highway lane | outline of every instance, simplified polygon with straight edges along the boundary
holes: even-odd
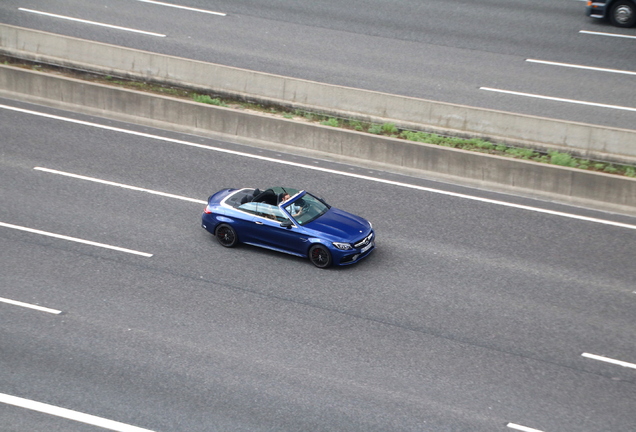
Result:
[[[376,0],[362,0],[347,8],[334,1],[285,4],[276,1],[236,2],[179,1],[185,6],[228,14],[221,16],[132,0],[86,1],[71,0],[54,4],[40,0],[6,0],[0,7],[0,20],[6,23],[167,54],[329,83],[460,104],[631,129],[636,127],[635,53],[636,30],[615,28],[583,16],[584,2],[573,0],[512,1],[468,2],[458,0],[441,2],[404,0],[390,5]],[[158,34],[162,37],[109,28],[33,13],[44,12]],[[527,62],[527,59],[563,63],[569,66]],[[631,38],[615,38],[601,33],[623,35]],[[579,69],[570,66],[584,66],[598,69]],[[516,93],[492,92],[484,88]]]
[[[173,139],[355,173],[355,168],[60,112],[18,103],[21,107],[152,134],[169,140],[127,134],[4,109],[0,114],[3,142],[0,163],[1,221],[153,253],[153,257],[142,257],[0,227],[0,296],[64,311],[54,315],[0,303],[2,332],[0,392],[43,402],[158,431],[181,430],[506,430],[509,422],[548,431],[612,431],[633,429],[635,370],[582,357],[587,352],[635,363],[633,243],[636,231],[345,176],[179,144]],[[201,200],[219,188],[236,185],[300,185],[322,194],[333,204],[369,218],[377,229],[379,248],[365,261],[351,268],[318,271],[305,260],[251,248],[222,249],[199,226],[200,204],[34,170],[39,166]],[[64,430],[96,430],[68,421],[2,406],[11,421],[45,430],[64,425]],[[393,179],[481,197],[482,192],[395,175]],[[581,213],[635,225],[634,219],[591,212]],[[522,204],[545,207],[544,203],[523,199]]]

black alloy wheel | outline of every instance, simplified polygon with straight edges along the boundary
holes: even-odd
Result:
[[[228,248],[233,247],[237,244],[238,240],[237,235],[235,231],[230,225],[226,224],[220,224],[215,231],[215,236],[219,243],[223,246]]]
[[[332,258],[331,254],[325,246],[318,244],[312,246],[309,250],[309,256],[310,260],[316,267],[321,268],[327,268],[331,266],[332,262]]]
[[[636,5],[633,1],[627,0],[619,0],[613,4],[609,16],[610,22],[614,25],[620,27],[633,27],[636,23]]]

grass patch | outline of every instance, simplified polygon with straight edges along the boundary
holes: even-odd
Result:
[[[334,127],[339,127],[340,125],[340,123],[338,119],[332,117],[320,122],[321,125],[329,126]]]
[[[229,106],[219,98],[213,98],[208,95],[193,94],[192,97],[195,102],[203,103],[218,106],[225,107]]]
[[[531,149],[521,148],[509,147],[503,152],[510,156],[526,160],[530,160],[539,156],[539,153]]]
[[[368,128],[368,132],[374,134],[378,135],[382,134],[382,126],[378,124],[373,124]]]
[[[572,156],[566,153],[554,152],[549,152],[548,154],[550,158],[550,163],[556,165],[568,167],[574,167],[578,165]]]
[[[397,135],[399,132],[398,128],[392,123],[385,123],[381,125],[381,130],[383,134],[390,135]]]
[[[368,130],[370,124],[366,124],[359,121],[349,121],[348,124],[349,128],[360,132]]]

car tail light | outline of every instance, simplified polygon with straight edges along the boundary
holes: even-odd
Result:
[[[209,214],[213,213],[212,212],[209,206],[206,206],[204,210],[204,213]]]

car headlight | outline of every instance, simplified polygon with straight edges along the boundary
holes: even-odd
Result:
[[[333,242],[332,244],[338,249],[343,250],[349,250],[354,248],[348,243]]]

